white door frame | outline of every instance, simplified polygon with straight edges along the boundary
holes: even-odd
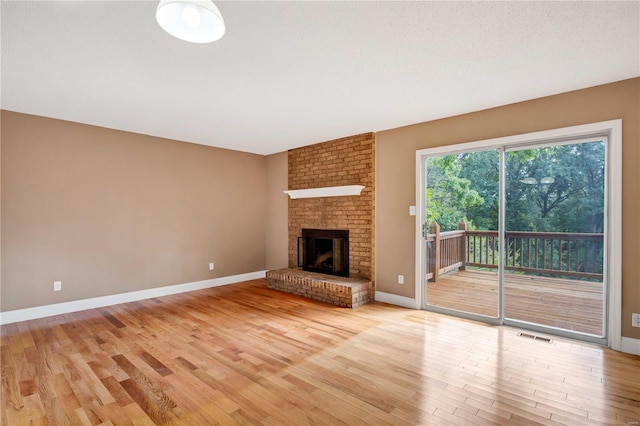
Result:
[[[424,278],[426,274],[425,257],[422,230],[424,220],[425,194],[424,164],[426,156],[433,156],[499,148],[507,148],[536,143],[558,142],[570,139],[581,139],[604,134],[608,137],[607,154],[607,174],[605,179],[607,202],[607,209],[605,213],[606,236],[605,247],[605,280],[608,286],[607,309],[608,327],[607,338],[608,346],[615,350],[621,350],[622,343],[621,328],[621,305],[622,229],[622,119],[599,122],[523,134],[424,149],[416,151],[416,201],[417,211],[415,225],[415,301],[417,309],[425,309]]]

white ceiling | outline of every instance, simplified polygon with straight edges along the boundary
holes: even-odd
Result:
[[[369,131],[378,131],[639,76],[640,72],[640,2],[216,2],[228,26],[225,36],[216,43],[202,45],[190,44],[168,36],[155,22],[156,1],[103,2],[99,1],[53,2],[1,1],[1,107],[5,109],[219,147],[264,154]]]

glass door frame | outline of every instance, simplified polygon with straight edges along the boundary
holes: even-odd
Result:
[[[501,324],[568,337],[605,345],[620,351],[622,345],[621,326],[622,209],[622,152],[622,119],[601,122],[465,143],[424,149],[416,151],[416,204],[417,208],[415,226],[415,300],[416,308],[494,324]],[[500,180],[499,185],[500,195],[499,234],[503,245],[505,227],[504,206],[504,159],[506,150],[514,150],[518,147],[560,144],[566,141],[584,140],[603,135],[608,138],[605,150],[605,206],[604,277],[605,301],[606,337],[602,338],[528,323],[504,318],[504,250],[500,250],[500,263],[498,271],[499,287],[499,317],[495,318],[430,305],[426,304],[426,245],[423,236],[423,227],[425,218],[426,158],[469,152],[497,149],[500,153]]]

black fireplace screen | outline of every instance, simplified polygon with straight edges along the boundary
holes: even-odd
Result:
[[[340,276],[348,277],[349,273],[349,255],[348,250],[349,246],[348,242],[349,234],[349,230],[302,229],[302,237],[298,237],[298,266],[303,268],[306,271],[316,272]]]

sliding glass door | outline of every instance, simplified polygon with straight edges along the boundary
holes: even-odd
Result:
[[[494,144],[491,148],[449,150],[439,149],[418,159],[422,179],[419,197],[423,224],[418,247],[422,288],[417,289],[425,309],[495,323],[500,323],[580,338],[600,343],[606,342],[607,328],[607,135],[505,145]]]
[[[531,324],[601,337],[605,335],[606,292],[604,287],[605,195],[605,155],[606,137],[509,150],[505,154],[505,224],[506,230],[504,276],[504,320],[515,320]]]

